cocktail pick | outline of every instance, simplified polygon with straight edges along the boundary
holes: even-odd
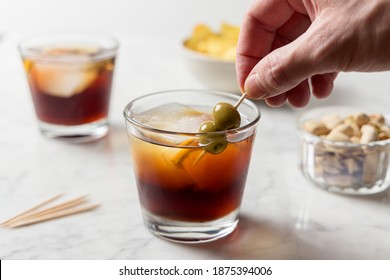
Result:
[[[247,95],[247,94],[245,91],[240,98],[234,106],[235,109],[237,109],[242,102],[243,102]]]
[[[242,102],[243,102],[247,95],[247,94],[245,91],[240,98],[233,107],[236,111],[237,109]],[[206,153],[206,152],[204,149],[201,154],[200,153],[194,162],[193,161],[193,165],[194,165],[199,162],[199,161]]]

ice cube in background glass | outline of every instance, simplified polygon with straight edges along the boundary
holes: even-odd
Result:
[[[73,95],[83,92],[97,77],[98,72],[94,69],[88,69],[75,65],[56,65],[48,63],[37,63],[33,69],[32,72],[41,90],[47,94],[59,97],[70,97]]]
[[[204,121],[212,119],[209,113],[202,111],[177,103],[169,103],[164,105],[163,105],[142,113],[134,117],[135,120],[148,126],[151,128],[159,129],[168,131],[194,133],[198,132],[200,126]]]
[[[35,61],[31,66],[31,72],[38,84],[41,90],[50,95],[67,98],[84,91],[97,78],[98,74],[99,68],[92,64],[93,62],[90,56],[98,51],[97,49],[59,49],[55,48],[46,50],[42,53],[42,61]],[[56,63],[49,60],[52,58],[56,58]]]

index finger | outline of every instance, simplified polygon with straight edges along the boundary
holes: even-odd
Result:
[[[238,81],[242,89],[247,76],[260,59],[267,55],[271,50],[276,31],[280,27],[292,16],[295,10],[287,0],[272,0],[274,1],[256,0],[251,6],[244,18],[241,28],[237,49],[236,66]]]

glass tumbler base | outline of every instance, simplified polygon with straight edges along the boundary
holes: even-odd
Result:
[[[143,209],[143,214],[144,222],[148,229],[154,234],[159,237],[170,241],[182,243],[203,243],[216,240],[226,236],[234,231],[238,223],[238,209],[225,216],[216,220],[204,222],[185,222],[163,218],[152,214]]]
[[[93,141],[103,137],[108,133],[109,127],[107,119],[103,119],[98,121],[91,123],[79,125],[61,125],[51,124],[43,122],[39,122],[39,127],[42,134],[47,137],[69,143],[83,143]]]

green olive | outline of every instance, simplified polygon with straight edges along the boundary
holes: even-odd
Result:
[[[206,121],[202,123],[199,129],[199,132],[202,133],[216,132],[217,130],[215,126],[213,121]],[[205,145],[211,142],[211,141],[208,134],[204,134],[199,136],[199,143]]]
[[[214,154],[218,154],[224,151],[228,143],[226,137],[222,132],[220,133],[215,133],[211,134],[212,132],[216,132],[218,131],[213,121],[206,121],[201,124],[199,131],[201,133],[207,133],[199,136],[199,140],[200,144],[204,145],[203,149],[207,152]]]
[[[203,133],[212,132],[216,132],[217,130],[217,128],[215,126],[213,121],[206,121],[202,123],[199,129],[199,132]]]
[[[221,138],[213,141],[202,149],[206,150],[204,151],[214,154],[219,154],[223,152],[226,148],[228,144],[227,139],[223,140],[223,138]]]
[[[215,127],[219,130],[227,130],[237,128],[239,127],[241,122],[241,118],[239,113],[237,109],[232,105],[228,103],[221,102],[217,104],[216,104],[213,110],[212,115],[214,122]]]

